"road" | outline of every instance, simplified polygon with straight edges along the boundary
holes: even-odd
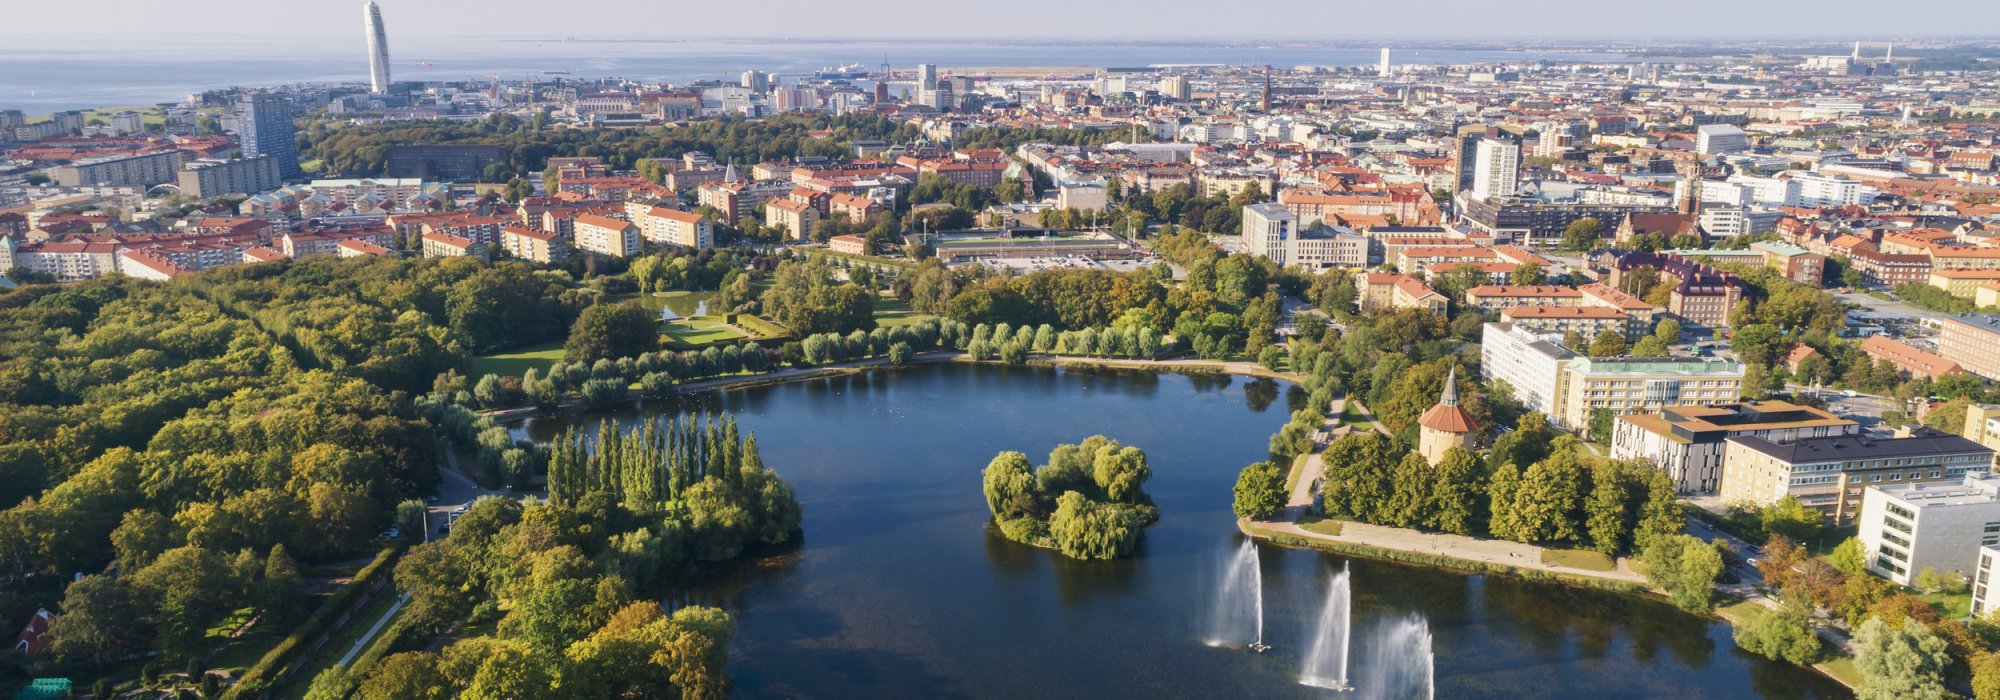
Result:
[[[1787,389],[1794,392],[1809,393],[1816,392],[1826,402],[1828,410],[1838,415],[1856,420],[1865,429],[1879,425],[1885,412],[1893,410],[1900,410],[1898,401],[1894,398],[1858,393],[1851,397],[1838,390],[1808,387],[1789,383]]]

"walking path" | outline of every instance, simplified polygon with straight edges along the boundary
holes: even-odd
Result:
[[[356,641],[350,650],[337,662],[336,666],[345,667],[380,631],[400,610],[409,600],[408,595],[402,595],[390,609],[365,633]]]
[[[1645,577],[1631,569],[1629,559],[1617,558],[1615,570],[1603,571],[1550,564],[1542,561],[1544,548],[1527,544],[1342,521],[1339,536],[1305,530],[1297,522],[1313,512],[1314,496],[1312,485],[1323,474],[1322,452],[1316,451],[1302,461],[1285,510],[1278,521],[1243,521],[1239,524],[1254,535],[1256,530],[1287,535],[1310,541],[1352,544],[1441,556],[1521,569],[1647,585]],[[1343,407],[1343,402],[1335,401],[1335,407]]]

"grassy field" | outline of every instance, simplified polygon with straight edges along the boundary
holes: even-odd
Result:
[[[1970,593],[1957,593],[1940,592],[1936,593],[1921,594],[1920,598],[1937,610],[1942,617],[1947,620],[1964,618],[1970,616],[1970,609],[1971,597]]]
[[[544,371],[553,364],[562,360],[564,353],[563,342],[554,342],[497,354],[473,357],[470,361],[469,377],[473,382],[488,374],[497,374],[505,376],[523,376],[528,369],[535,369],[539,372]]]
[[[1816,667],[1851,687],[1858,687],[1863,680],[1862,676],[1851,657],[1840,657],[1816,665]]]
[[[698,316],[663,324],[662,333],[672,340],[674,347],[683,349],[704,347],[714,344],[749,339],[746,335],[728,326],[718,317]]]
[[[1598,552],[1583,550],[1544,549],[1540,558],[1542,563],[1592,571],[1612,571],[1616,569],[1616,562],[1612,557]]]
[[[912,324],[935,317],[913,312],[906,303],[892,296],[881,296],[876,299],[874,305],[874,317],[878,327],[894,327]]]
[[[1286,480],[1286,493],[1289,494],[1297,487],[1298,478],[1303,474],[1303,465],[1310,455],[1306,454],[1302,454],[1295,457],[1287,473]]]
[[[1339,536],[1342,531],[1342,520],[1328,519],[1313,515],[1306,515],[1297,521],[1298,526],[1305,531],[1328,536]]]

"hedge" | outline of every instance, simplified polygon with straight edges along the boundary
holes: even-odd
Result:
[[[292,658],[306,651],[307,645],[328,631],[334,621],[344,614],[375,582],[393,571],[391,564],[403,550],[401,544],[383,550],[371,563],[359,571],[351,581],[337,590],[309,617],[244,673],[221,698],[228,700],[255,697],[268,690],[288,672]]]

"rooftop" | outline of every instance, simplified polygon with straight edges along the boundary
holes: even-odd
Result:
[[[1782,443],[1755,436],[1738,436],[1729,438],[1730,442],[1788,463],[1823,463],[1956,454],[1985,454],[1990,458],[1994,451],[1962,437],[1927,429],[1907,437],[1895,438],[1881,438],[1865,435],[1834,436],[1805,439]]]
[[[1888,496],[1918,507],[1932,507],[1989,504],[2000,502],[2000,477],[1991,476],[1983,472],[1967,474],[1962,482],[1920,482],[1868,487],[1872,491],[1879,491]]]

